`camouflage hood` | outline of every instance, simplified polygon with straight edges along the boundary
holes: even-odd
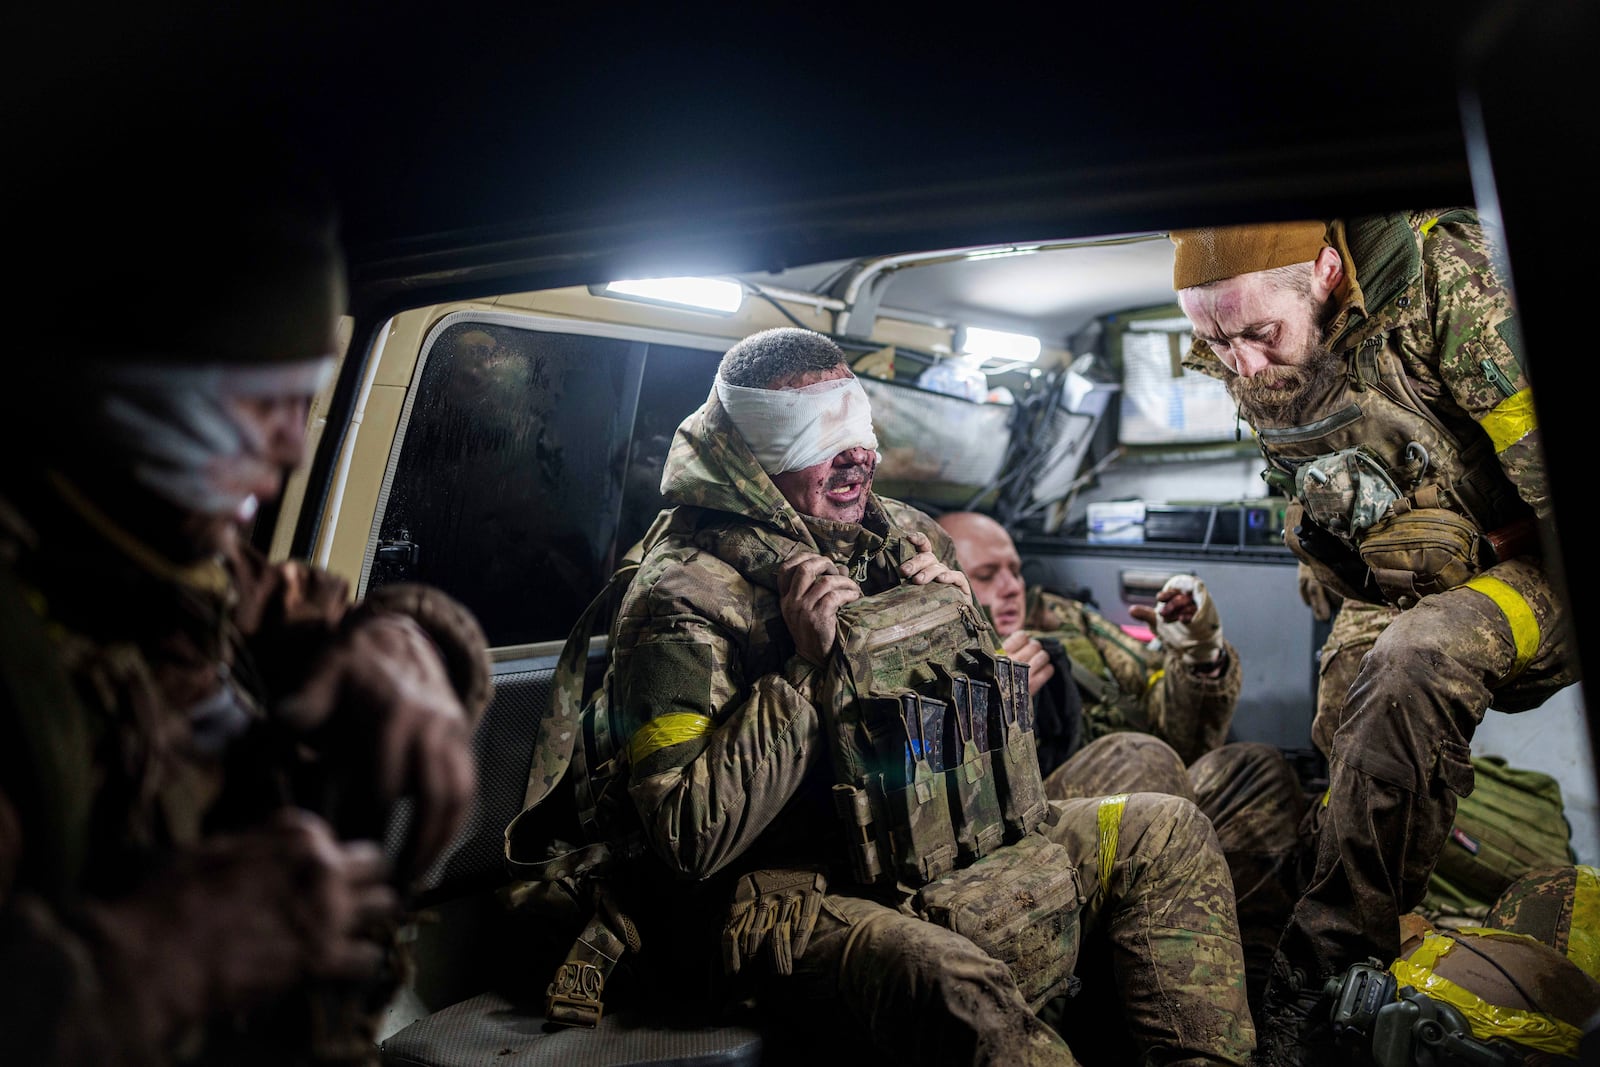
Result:
[[[665,463],[660,488],[668,503],[734,514],[757,523],[813,551],[819,550],[804,520],[788,502],[759,463],[713,392],[702,406],[684,420],[677,429]]]

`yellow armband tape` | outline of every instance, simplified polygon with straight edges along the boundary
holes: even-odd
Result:
[[[672,713],[657,717],[644,724],[633,736],[629,743],[629,755],[631,763],[637,765],[646,757],[666,747],[703,736],[714,727],[713,721],[708,717],[692,713]]]

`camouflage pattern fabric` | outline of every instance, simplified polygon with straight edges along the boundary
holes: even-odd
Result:
[[[1420,902],[1459,798],[1472,790],[1469,739],[1487,707],[1522,712],[1577,679],[1576,657],[1562,605],[1536,555],[1495,563],[1461,586],[1397,599],[1398,575],[1361,585],[1361,599],[1404,606],[1373,639],[1340,702],[1338,678],[1365,640],[1360,624],[1378,630],[1383,616],[1350,614],[1319,688],[1331,698],[1318,714],[1317,744],[1329,755],[1330,781],[1326,808],[1319,810],[1315,865],[1280,945],[1282,982],[1275,976],[1264,997],[1264,1027],[1288,1033],[1304,1024],[1302,993],[1364,958],[1392,959],[1398,952],[1399,917]],[[1300,462],[1360,446],[1381,461],[1414,508],[1446,508],[1495,530],[1530,516],[1547,522],[1552,510],[1514,307],[1488,237],[1470,210],[1349,219],[1329,227],[1346,269],[1325,341],[1346,363],[1347,375],[1283,425],[1254,427],[1280,485]],[[1368,565],[1347,547],[1341,558],[1301,555],[1319,576],[1348,596],[1342,576]],[[1191,348],[1184,365],[1224,378],[1230,373],[1202,341]],[[1301,1041],[1264,1041],[1274,1062],[1299,1062]]]
[[[106,975],[96,962],[97,938],[77,902],[116,898],[208,833],[254,823],[286,802],[292,759],[286,747],[248,727],[269,695],[294,685],[349,610],[344,581],[297,563],[273,564],[244,544],[209,591],[180,586],[136,566],[72,514],[42,494],[24,513],[0,498],[0,593],[7,638],[0,649],[0,975],[33,975],[33,996],[0,998],[0,1021],[8,1063],[167,1063],[174,1050],[147,1048],[143,1020],[130,1019],[117,981],[143,977]],[[371,1056],[384,1002],[393,990],[379,988],[376,1005],[324,988],[303,987],[261,1013],[216,1020],[189,1035],[184,1063],[242,1066],[323,1063],[308,1053],[320,1033],[346,1051]],[[208,748],[188,710],[225,691],[247,717],[225,740],[229,759]]]
[[[862,524],[849,526],[800,517],[761,469],[713,397],[679,428],[661,483],[670,503],[699,515],[693,531],[666,536],[646,553],[615,624],[607,697],[627,725],[631,794],[655,854],[686,888],[698,882],[698,897],[714,906],[731,873],[836,859],[841,853],[828,791],[832,776],[812,696],[816,671],[796,656],[773,590],[747,577],[801,549],[829,555],[871,595],[898,584],[888,543],[911,529],[926,533],[940,558],[956,566],[950,539],[927,516],[898,502],[873,496]],[[1131,1029],[1162,1063],[1245,1063],[1252,1041],[1226,868],[1205,818],[1186,800],[1139,795],[1104,836],[1097,801],[1068,802],[1047,835],[1064,847],[1085,889],[1085,934],[1122,945],[1116,979],[1128,996]],[[849,873],[833,872],[809,945],[786,978],[755,969],[760,1002],[776,1012],[792,1012],[814,1032],[817,1018],[829,1019],[827,1043],[846,1049],[866,1043],[898,1061],[1075,1064],[1061,1036],[1035,1017],[1005,966],[959,935],[908,914],[909,895],[839,892]],[[1103,851],[1113,875],[1104,886],[1097,874]]]
[[[1092,740],[1114,732],[1128,730],[1146,732],[1164,740],[1188,763],[1225,742],[1243,677],[1236,648],[1224,640],[1228,664],[1218,678],[1203,677],[1181,663],[1176,653],[1148,647],[1087,605],[1041,590],[1032,599],[1024,626],[1029,632],[1058,640],[1072,661],[1105,681],[1116,694],[1105,699],[1083,690],[1086,739]]]
[[[1470,737],[1488,706],[1512,712],[1534,707],[1575,680],[1571,642],[1557,595],[1544,571],[1532,561],[1501,563],[1466,586],[1424,598],[1418,605],[1394,615],[1362,658],[1344,702],[1341,721],[1329,740],[1330,783],[1317,840],[1315,868],[1281,946],[1288,959],[1323,977],[1334,974],[1350,962],[1371,956],[1390,960],[1398,953],[1398,916],[1414,908],[1426,893],[1429,876],[1454,819],[1457,799],[1473,790]],[[1508,618],[1505,604],[1517,605]]]
[[[1212,823],[1232,881],[1252,1007],[1258,1003],[1269,972],[1274,949],[1299,894],[1302,865],[1310,849],[1300,825],[1308,804],[1294,770],[1276,747],[1256,743],[1231,743],[1209,752],[1187,769],[1170,746],[1149,735],[1127,732],[1108,734],[1083,749],[1046,780],[1047,794],[1053,799],[1081,798],[1136,791],[1168,793],[1194,802]]]
[[[1592,978],[1600,979],[1600,870],[1588,865],[1568,864],[1529,872],[1510,885],[1493,904],[1483,926],[1533,936],[1561,952]]]
[[[1383,631],[1399,612],[1397,608],[1346,599],[1336,611],[1330,631],[1319,652],[1317,702],[1312,728],[1313,745],[1325,756],[1329,754],[1334,733],[1343,722],[1348,691],[1354,681],[1362,659]]]

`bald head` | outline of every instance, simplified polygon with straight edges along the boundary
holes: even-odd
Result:
[[[1003,639],[1023,627],[1026,589],[1021,577],[1021,560],[1011,537],[1002,525],[986,515],[974,512],[952,512],[939,517],[937,521],[952,538],[961,568],[967,575],[974,594],[980,603],[989,609],[997,631]]]

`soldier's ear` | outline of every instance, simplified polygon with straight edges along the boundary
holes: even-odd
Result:
[[[1341,256],[1337,249],[1326,245],[1313,262],[1312,287],[1312,295],[1317,303],[1324,301],[1336,291],[1343,280],[1344,270]]]

